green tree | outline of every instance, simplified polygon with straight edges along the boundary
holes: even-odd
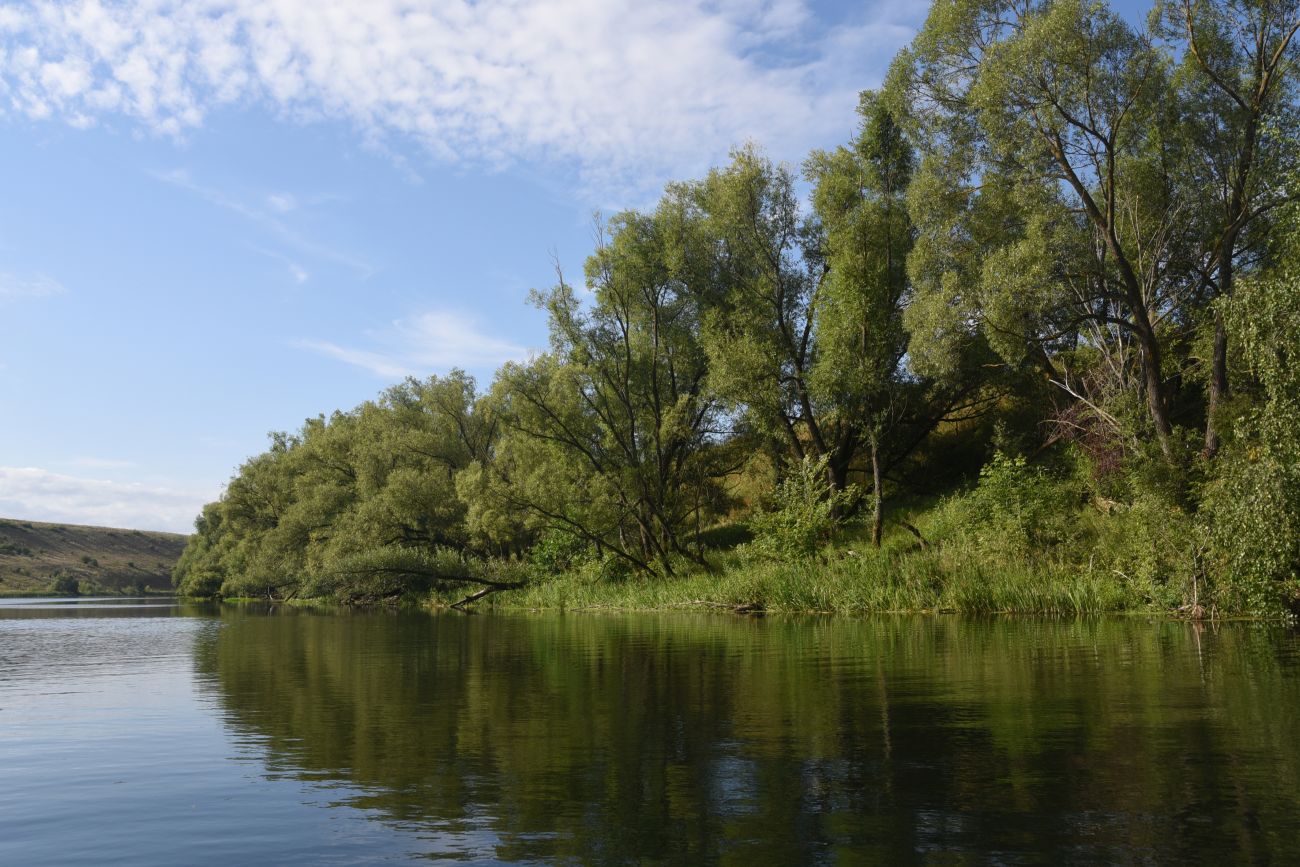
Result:
[[[1056,381],[1070,388],[1052,354],[1090,341],[1121,355],[1136,351],[1138,378],[1154,433],[1166,457],[1173,458],[1172,425],[1160,327],[1183,314],[1186,274],[1180,267],[1181,204],[1173,200],[1169,171],[1161,171],[1166,65],[1151,41],[1103,5],[1072,0],[1038,3],[997,0],[946,0],[935,5],[922,32],[891,71],[892,100],[906,115],[923,153],[911,199],[920,232],[911,268],[919,299],[907,319],[919,341],[918,359],[953,359],[952,340],[970,339],[972,327],[1005,361],[1038,363]]]
[[[852,457],[864,444],[870,455],[873,498],[873,544],[879,547],[883,522],[883,477],[886,440],[895,434],[905,413],[906,385],[901,364],[909,342],[901,318],[909,294],[905,263],[914,235],[904,200],[912,169],[912,152],[888,108],[874,93],[866,92],[859,106],[861,128],[850,144],[829,152],[815,152],[806,163],[806,175],[815,184],[811,204],[822,234],[821,253],[827,272],[814,314],[817,350],[809,377],[811,392],[838,417],[841,436],[837,448]]]
[[[1237,403],[1233,442],[1216,479],[1208,488],[1203,516],[1222,561],[1222,598],[1229,609],[1271,614],[1287,610],[1300,614],[1300,303],[1300,231],[1292,230],[1279,264],[1267,274],[1244,281],[1226,307],[1225,321],[1231,337],[1239,346],[1246,388],[1255,400]]]
[[[273,434],[271,450],[244,463],[219,502],[206,506],[173,577],[178,589],[194,595],[240,595],[284,598],[296,595],[394,595],[471,572],[462,565],[447,569],[442,551],[467,551],[466,506],[457,493],[456,476],[476,459],[491,452],[495,423],[479,412],[473,379],[458,370],[445,377],[406,381],[352,411],[307,420],[297,434]]]
[[[80,595],[80,583],[78,579],[69,575],[61,575],[55,579],[53,586],[53,592],[60,595],[76,596]]]
[[[568,531],[641,569],[671,573],[674,556],[705,563],[697,539],[716,484],[710,446],[721,433],[717,403],[706,388],[708,361],[700,342],[698,283],[711,265],[695,219],[670,197],[651,214],[623,213],[613,219],[585,268],[589,302],[562,278],[554,290],[534,296],[550,315],[552,351],[528,364],[506,365],[493,392],[506,434],[490,467],[497,480],[487,488],[508,506],[529,512],[540,527]]]
[[[670,193],[700,214],[715,253],[714,275],[708,289],[703,338],[711,366],[710,382],[724,402],[767,441],[779,460],[790,454],[797,461],[824,457],[833,489],[845,488],[861,424],[836,412],[833,405],[819,401],[811,382],[818,350],[815,313],[827,273],[817,230],[802,213],[791,170],[775,165],[752,146],[736,151],[729,167],[714,170],[701,182],[671,186]]]
[[[1152,14],[1164,37],[1184,52],[1175,80],[1180,111],[1179,136],[1188,158],[1179,177],[1198,206],[1195,266],[1208,300],[1231,296],[1240,267],[1251,268],[1272,229],[1275,210],[1296,195],[1279,181],[1294,171],[1300,152],[1292,132],[1300,121],[1297,109],[1297,32],[1300,28],[1300,2],[1284,0],[1160,0]],[[1205,452],[1212,457],[1220,447],[1220,433],[1216,418],[1229,393],[1227,332],[1221,303],[1211,305],[1212,343],[1208,374]]]

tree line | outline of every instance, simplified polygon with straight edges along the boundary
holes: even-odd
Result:
[[[485,391],[463,372],[402,383],[356,409],[310,420],[241,467],[220,500],[205,507],[175,578],[187,594],[384,598],[448,583],[511,586],[541,570],[595,561],[605,579],[716,570],[738,539],[801,527],[819,544],[847,525],[878,549],[892,518],[924,549],[928,541],[902,507],[989,486],[1071,481],[1063,511],[1099,512],[1120,531],[1157,511],[1181,530],[1195,607],[1202,585],[1227,607],[1270,611],[1296,605],[1300,552],[1300,228],[1296,214],[1300,1],[1160,0],[1138,27],[1099,1],[939,0],[878,91],[862,93],[855,134],[839,148],[811,153],[797,171],[748,144],[701,180],[672,183],[653,209],[627,211],[602,222],[582,275],[532,295],[549,316],[550,348],[525,362],[505,364]],[[807,557],[807,546],[757,545],[757,549]]]

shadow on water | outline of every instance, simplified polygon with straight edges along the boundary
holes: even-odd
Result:
[[[229,727],[262,745],[267,772],[361,791],[345,802],[428,839],[479,833],[479,858],[778,863],[806,861],[1019,860],[1277,859],[1292,851],[1300,832],[1300,636],[1285,630],[1239,624],[1206,630],[1187,624],[1114,620],[1075,622],[901,618],[872,620],[643,616],[434,616],[386,613],[319,614],[226,609],[221,629],[202,632],[195,652],[201,680],[219,700]]]

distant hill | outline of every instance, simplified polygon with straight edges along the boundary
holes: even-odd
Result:
[[[0,519],[0,595],[25,594],[52,591],[61,579],[65,589],[75,580],[81,593],[129,593],[144,590],[156,592],[171,589],[171,572],[188,538],[180,534]]]

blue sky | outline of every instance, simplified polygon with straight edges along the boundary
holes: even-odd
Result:
[[[0,480],[0,516],[184,531],[242,461],[265,447],[267,431],[295,428],[308,416],[354,406],[407,374],[424,376],[464,366],[485,384],[498,364],[546,344],[544,319],[524,301],[529,289],[552,283],[552,256],[577,273],[591,245],[592,213],[651,204],[666,180],[698,176],[743,140],[756,139],[776,158],[798,163],[810,148],[837,145],[852,131],[857,90],[873,86],[925,16],[925,4],[904,2],[822,3],[803,0],[482,0],[476,3],[417,0],[83,0],[69,3],[9,1],[0,6]]]

